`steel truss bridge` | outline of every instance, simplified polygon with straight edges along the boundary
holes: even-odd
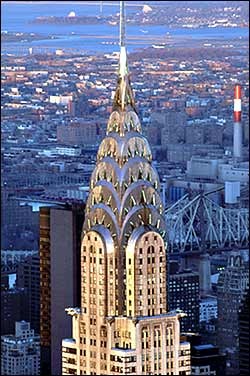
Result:
[[[167,227],[168,241],[168,251],[171,253],[189,251],[201,251],[207,249],[214,249],[241,248],[248,247],[249,243],[248,237],[249,235],[249,212],[248,208],[225,208],[218,205],[207,196],[212,192],[206,193],[202,192],[190,200],[189,194],[185,195],[165,211],[165,215]]]

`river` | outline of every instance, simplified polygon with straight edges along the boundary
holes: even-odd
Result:
[[[29,22],[39,16],[67,16],[71,11],[75,12],[77,16],[87,15],[92,16],[101,14],[100,2],[85,3],[67,2],[33,2],[1,2],[1,31],[31,33],[38,33],[44,35],[44,39],[27,42],[3,42],[1,49],[2,53],[15,53],[15,51],[27,49],[31,47],[35,48],[62,49],[70,49],[83,50],[94,53],[97,52],[110,52],[118,50],[118,40],[119,30],[118,25],[114,26],[110,25],[57,25],[33,24]],[[129,51],[152,45],[154,37],[156,42],[162,38],[174,38],[211,39],[230,39],[248,37],[249,33],[248,28],[204,28],[196,29],[170,28],[163,26],[145,26],[133,25],[127,27],[126,31],[128,38],[127,42]],[[102,3],[102,15],[111,15],[119,12],[119,2],[114,5]],[[127,14],[140,11],[140,7],[131,6],[127,1]],[[46,35],[54,35],[57,39],[46,39]]]

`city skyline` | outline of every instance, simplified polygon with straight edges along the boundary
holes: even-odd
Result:
[[[0,322],[5,334],[1,339],[7,351],[1,353],[4,374],[8,374],[11,365],[20,372],[35,372],[24,368],[33,349],[18,349],[19,365],[13,361],[13,349],[7,344],[11,335],[17,342],[22,334],[14,334],[15,323],[21,322],[31,329],[32,341],[37,341],[40,335],[41,357],[36,350],[35,373],[47,374],[88,373],[106,374],[133,373],[181,374],[198,373],[230,374],[247,367],[246,353],[250,351],[241,326],[247,325],[244,314],[237,313],[239,302],[230,307],[234,321],[232,328],[236,339],[218,340],[218,334],[226,330],[230,333],[230,320],[224,321],[222,297],[241,301],[248,283],[249,163],[249,70],[246,2],[203,2],[197,7],[195,2],[148,2],[131,7],[127,4],[127,27],[124,33],[124,11],[117,13],[118,4],[105,6],[105,2],[79,6],[80,2],[52,2],[49,9],[44,2],[29,2],[30,12],[26,12],[27,3],[4,2],[0,7],[7,17],[2,25],[2,168],[2,294],[4,316],[10,319]],[[237,297],[222,282],[226,275],[240,275],[244,269],[244,285],[238,286]],[[63,340],[63,372],[61,368],[61,340]],[[233,256],[239,259],[231,273]],[[39,278],[42,291],[38,291]],[[81,247],[80,235],[83,220]]]

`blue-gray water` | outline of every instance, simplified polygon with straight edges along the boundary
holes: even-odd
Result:
[[[75,12],[77,16],[88,15],[100,15],[100,4],[90,4],[76,3],[73,1],[70,3],[55,3],[31,2],[27,3],[17,2],[2,2],[1,7],[1,31],[18,32],[37,33],[45,35],[56,35],[59,39],[50,40],[46,39],[37,41],[27,42],[20,42],[2,43],[2,52],[9,52],[14,53],[15,50],[32,47],[44,47],[52,49],[60,48],[67,49],[67,48],[80,49],[93,52],[110,52],[118,50],[118,47],[110,42],[118,43],[118,25],[114,26],[108,25],[51,25],[31,24],[30,21],[39,16],[67,16],[71,11]],[[128,47],[129,51],[139,48],[152,45],[152,41],[141,42],[139,36],[163,36],[167,35],[174,38],[187,37],[191,37],[197,39],[225,38],[226,39],[242,37],[247,37],[249,32],[247,28],[214,28],[192,29],[174,29],[162,26],[127,26],[126,32],[128,36],[137,36],[138,40],[133,41],[133,45],[128,39]],[[111,15],[119,12],[119,2],[114,5],[105,5],[105,1],[102,10],[104,15]],[[128,13],[141,11],[140,7],[130,7],[128,1],[127,12]],[[83,38],[84,35],[103,36],[100,38]],[[112,39],[105,38],[108,34]]]

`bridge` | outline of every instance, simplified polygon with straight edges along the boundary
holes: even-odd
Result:
[[[207,193],[201,192],[191,199],[188,193],[165,211],[165,215],[167,227],[168,241],[168,249],[169,253],[190,251],[188,252],[202,251],[206,249],[220,249],[248,247],[249,243],[249,212],[248,208],[222,207],[209,198],[210,191]]]

